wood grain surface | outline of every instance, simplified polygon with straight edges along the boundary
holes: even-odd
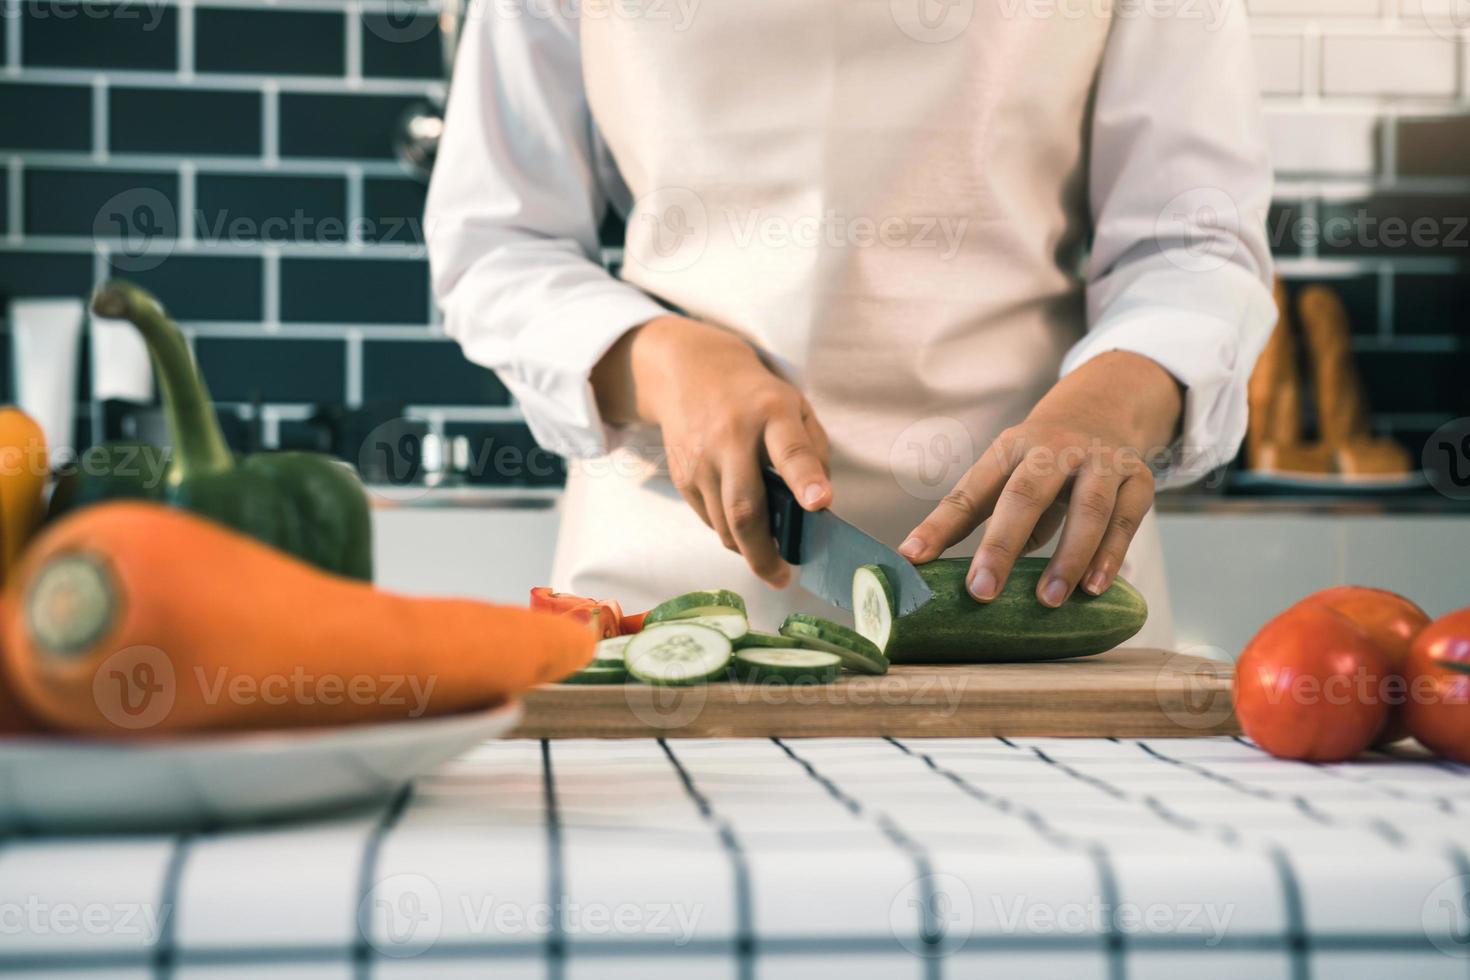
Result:
[[[830,685],[773,685],[727,682],[684,688],[664,688],[635,684],[603,686],[549,685],[526,694],[523,721],[510,737],[565,738],[690,737],[841,737],[864,736],[925,737],[988,736],[1179,737],[1232,734],[1239,732],[1230,704],[1230,664],[1153,649],[1123,648],[1092,657],[1043,663],[952,665],[898,665],[881,677],[847,674]]]

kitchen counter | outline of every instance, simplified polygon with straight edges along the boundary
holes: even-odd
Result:
[[[110,978],[224,975],[530,977],[910,977],[1043,975],[1063,977],[1464,977],[1470,770],[1417,757],[1325,767],[1272,760],[1240,740],[1221,738],[1140,741],[957,739],[492,742],[454,762],[380,809],[306,823],[169,836],[67,839],[12,835],[0,847],[0,970],[85,971]]]
[[[1156,509],[1162,514],[1218,513],[1240,515],[1263,514],[1314,514],[1369,517],[1384,514],[1458,515],[1470,517],[1470,500],[1456,500],[1430,491],[1392,494],[1302,495],[1230,494],[1186,490],[1161,493],[1156,500]],[[514,487],[479,485],[463,485],[398,487],[375,485],[368,487],[374,508],[389,510],[403,508],[447,509],[553,509],[562,494],[560,488]]]

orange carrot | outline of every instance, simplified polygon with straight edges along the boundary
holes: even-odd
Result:
[[[12,690],[12,686],[7,678],[3,654],[0,654],[0,736],[20,734],[33,734],[41,731],[40,727],[22,706]],[[0,620],[4,620],[4,599],[0,596]]]
[[[585,625],[542,612],[459,599],[410,598],[383,593],[367,583],[331,575],[212,522],[158,504],[132,501],[96,505],[76,513],[43,532],[32,544],[9,587],[2,634],[6,665],[20,698],[43,722],[71,732],[112,735],[350,724],[437,715],[488,706],[574,671],[590,659],[596,638]]]
[[[43,510],[43,491],[48,475],[46,444],[43,429],[29,416],[10,405],[0,408],[0,582],[4,581],[39,524]]]

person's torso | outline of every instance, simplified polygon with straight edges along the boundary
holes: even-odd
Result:
[[[1020,0],[675,0],[669,3],[587,5],[581,21],[584,79],[595,123],[632,195],[622,276],[682,313],[741,333],[806,394],[831,437],[835,511],[893,546],[934,507],[1001,429],[1018,422],[1055,381],[1062,356],[1085,328],[1080,263],[1089,228],[1086,194],[1087,140],[1094,85],[1110,26],[1105,7],[1052,5],[1035,12]],[[767,593],[674,493],[657,465],[657,432],[633,432],[612,460],[572,473],[558,558],[558,586],[650,601],[696,582],[742,589],[772,617],[782,608],[823,608],[813,597]],[[1141,550],[1157,558],[1157,539]],[[974,548],[974,536],[950,553]]]

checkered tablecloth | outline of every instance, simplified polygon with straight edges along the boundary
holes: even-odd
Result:
[[[97,977],[322,977],[667,978],[1144,977],[1470,977],[1465,895],[1470,888],[1470,770],[1440,762],[1383,758],[1329,767],[1272,760],[1239,739],[1157,741],[949,739],[492,742],[419,782],[385,808],[312,822],[172,836],[101,838],[11,837],[0,843],[0,973]]]

